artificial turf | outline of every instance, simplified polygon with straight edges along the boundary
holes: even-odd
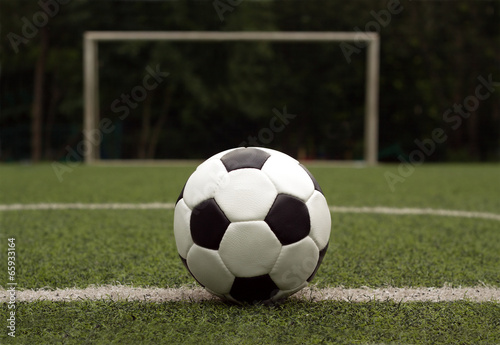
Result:
[[[390,187],[385,176],[387,172],[399,175],[399,165],[384,165],[369,168],[341,167],[329,165],[308,165],[309,169],[319,182],[330,205],[410,207],[449,209],[500,213],[500,164],[479,164],[461,165],[429,164],[416,167],[414,172],[406,177],[402,177],[403,181],[393,184],[394,192]],[[62,175],[61,182],[50,164],[34,165],[0,165],[0,204],[55,202],[175,202],[186,180],[195,169],[196,165],[176,166],[135,167],[91,166],[79,165]]]
[[[45,301],[18,304],[18,320],[15,340],[1,331],[0,338],[6,344],[236,344],[373,344],[377,343],[412,344],[495,344],[500,341],[500,307],[499,303],[443,302],[414,302],[410,303],[386,302],[353,303],[345,302],[309,302],[289,300],[280,306],[242,306],[229,305],[216,301],[198,303],[176,302],[166,303],[91,301],[57,303]],[[0,308],[1,320],[6,316],[6,305]]]
[[[46,288],[85,287],[89,285],[122,284],[141,286],[176,287],[194,282],[183,266],[178,257],[173,234],[173,210],[46,210],[40,211],[5,212],[3,216],[4,236],[16,237],[17,265],[17,279],[20,288]],[[500,286],[500,247],[498,221],[415,215],[411,216],[334,214],[330,244],[327,254],[314,281],[320,287],[342,285],[348,287],[370,286],[374,287],[388,285],[400,287],[411,286],[474,286],[483,284]],[[5,250],[0,256],[5,261]]]
[[[380,302],[358,303],[330,301],[310,302],[291,299],[276,307],[254,306],[240,307],[216,301],[196,303],[147,303],[123,301],[17,302],[17,338],[8,338],[6,327],[0,334],[0,343],[41,344],[111,344],[163,343],[266,344],[336,343],[489,344],[500,343],[500,303],[446,302]],[[16,237],[16,277],[19,289],[86,287],[90,285],[119,284],[138,286],[174,287],[195,283],[178,258],[172,228],[173,210],[31,210],[27,211],[0,211],[0,245],[6,248],[7,238]],[[330,247],[314,282],[319,287],[334,286],[357,287],[363,286],[428,287],[488,285],[500,287],[500,223],[494,220],[416,215],[389,215],[333,213]],[[310,165],[309,169],[318,180],[331,206],[378,206],[431,208],[500,213],[500,165],[426,165],[418,167],[392,190],[384,177],[387,172],[399,173],[397,165],[363,168]],[[107,167],[76,165],[59,180],[50,164],[34,165],[0,165],[0,204],[29,203],[124,203],[175,202],[183,185],[195,166]],[[0,305],[0,320],[6,319],[7,305]],[[0,250],[0,262],[6,262],[6,250]],[[2,278],[0,286],[6,287]]]

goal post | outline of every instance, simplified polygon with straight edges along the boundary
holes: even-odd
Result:
[[[365,101],[364,120],[364,160],[366,164],[372,166],[377,164],[378,158],[378,123],[379,71],[379,49],[380,43],[378,33],[368,32],[361,34],[357,32],[289,32],[279,31],[259,32],[251,31],[229,32],[191,31],[89,31],[84,33],[83,47],[84,99],[84,136],[85,148],[83,153],[85,163],[92,163],[100,160],[99,150],[100,146],[100,139],[92,135],[97,129],[100,118],[99,109],[99,82],[98,59],[98,43],[104,41],[158,41],[205,42],[209,41],[216,42],[264,41],[299,42],[365,42],[367,51],[366,57]]]

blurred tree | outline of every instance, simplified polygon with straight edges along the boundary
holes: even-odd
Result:
[[[395,0],[360,0],[353,2],[329,1],[243,1],[220,17],[211,1],[151,2],[75,0],[62,5],[55,1],[37,2],[21,0],[14,2],[0,1],[1,40],[0,45],[0,160],[23,159],[65,159],[68,145],[74,147],[82,138],[82,34],[89,30],[203,30],[223,31],[260,30],[310,31],[355,31],[378,30],[381,36],[380,147],[390,154],[384,159],[395,160],[400,151],[409,152],[415,149],[415,140],[430,137],[434,128],[446,128],[448,139],[426,160],[499,160],[500,112],[497,91],[483,101],[456,127],[443,114],[475,93],[479,76],[500,80],[498,65],[500,58],[500,1],[474,2],[463,0],[447,2],[400,1],[403,11],[386,18],[388,6]],[[307,156],[342,159],[360,157],[362,144],[364,93],[364,48],[348,62],[336,44],[239,43],[190,44],[186,43],[142,42],[112,43],[99,44],[101,116],[111,118],[117,129],[104,137],[102,157],[144,158],[163,157],[204,157],[219,150],[239,144],[268,126],[274,110],[286,106],[289,112],[297,115],[283,131],[275,134],[270,142],[260,142],[296,155],[300,151]],[[145,68],[158,66],[169,74],[123,121],[111,107],[114,101],[140,83],[146,72]]]

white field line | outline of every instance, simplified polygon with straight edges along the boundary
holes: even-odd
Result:
[[[174,209],[175,203],[163,203],[157,202],[155,203],[48,203],[26,204],[0,204],[0,211],[14,211],[37,210],[68,210],[73,209],[82,210],[133,209],[137,210],[158,209]],[[474,212],[458,210],[452,210],[425,208],[411,208],[379,207],[357,207],[331,206],[330,210],[335,213],[362,213],[375,214],[398,215],[425,215],[454,217],[487,219],[500,221],[500,214],[481,212]]]
[[[48,203],[26,204],[0,204],[0,211],[14,211],[37,210],[69,210],[73,209],[80,210],[96,210],[117,209],[115,210],[126,209],[144,210],[153,209],[173,209],[176,205],[172,203],[162,203],[156,202],[158,203]]]
[[[442,216],[455,217],[488,219],[500,221],[500,214],[481,212],[473,212],[458,210],[432,209],[433,208],[405,208],[383,207],[351,207],[333,206],[329,209],[335,213],[371,213],[376,214],[399,215],[423,215]]]
[[[352,288],[336,287],[320,289],[313,286],[303,289],[290,298],[313,302],[320,301],[328,301],[366,302],[373,301],[433,302],[452,301],[491,302],[500,303],[500,288],[482,286],[470,287],[460,287],[456,288],[445,286],[440,288],[430,287],[408,288],[385,287],[381,288]],[[108,300],[117,301],[122,300],[152,302],[160,303],[165,302],[199,302],[218,299],[200,287],[193,288],[189,287],[173,288],[142,288],[120,285],[93,286],[82,289],[73,288],[50,290],[16,290],[15,300],[19,302],[23,301],[28,302],[43,300],[62,302],[92,300]],[[0,289],[0,303],[7,303],[11,298],[9,290]]]

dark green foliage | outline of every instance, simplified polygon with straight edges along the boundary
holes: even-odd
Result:
[[[58,13],[48,20],[49,50],[45,66],[42,99],[42,153],[45,160],[67,160],[67,145],[74,149],[81,139],[83,95],[82,82],[82,34],[89,30],[180,31],[204,30],[209,31],[377,31],[381,34],[380,99],[380,138],[381,160],[397,161],[398,153],[408,154],[416,148],[415,139],[430,138],[435,127],[444,129],[448,137],[426,161],[498,160],[499,130],[498,84],[467,118],[447,121],[445,112],[475,94],[479,76],[500,80],[498,69],[500,4],[494,1],[478,2],[464,0],[448,2],[400,0],[400,11],[387,18],[387,7],[395,0],[319,1],[244,1],[219,16],[212,1],[80,1],[59,5]],[[238,145],[268,126],[275,108],[281,111],[284,106],[297,117],[269,142],[260,142],[296,155],[300,152],[314,158],[345,159],[362,158],[365,52],[363,47],[347,61],[338,44],[198,43],[133,42],[125,43],[108,42],[100,44],[100,115],[112,120],[117,129],[103,138],[102,158],[201,158],[210,153]],[[30,158],[31,112],[34,95],[34,67],[40,54],[41,36],[39,32],[14,49],[9,34],[23,36],[23,17],[32,23],[34,14],[43,12],[37,1],[0,1],[0,20],[2,24],[0,98],[2,113],[0,120],[0,135],[3,139],[0,161]],[[169,76],[123,119],[110,105],[143,81],[145,67],[157,65],[169,72]]]

